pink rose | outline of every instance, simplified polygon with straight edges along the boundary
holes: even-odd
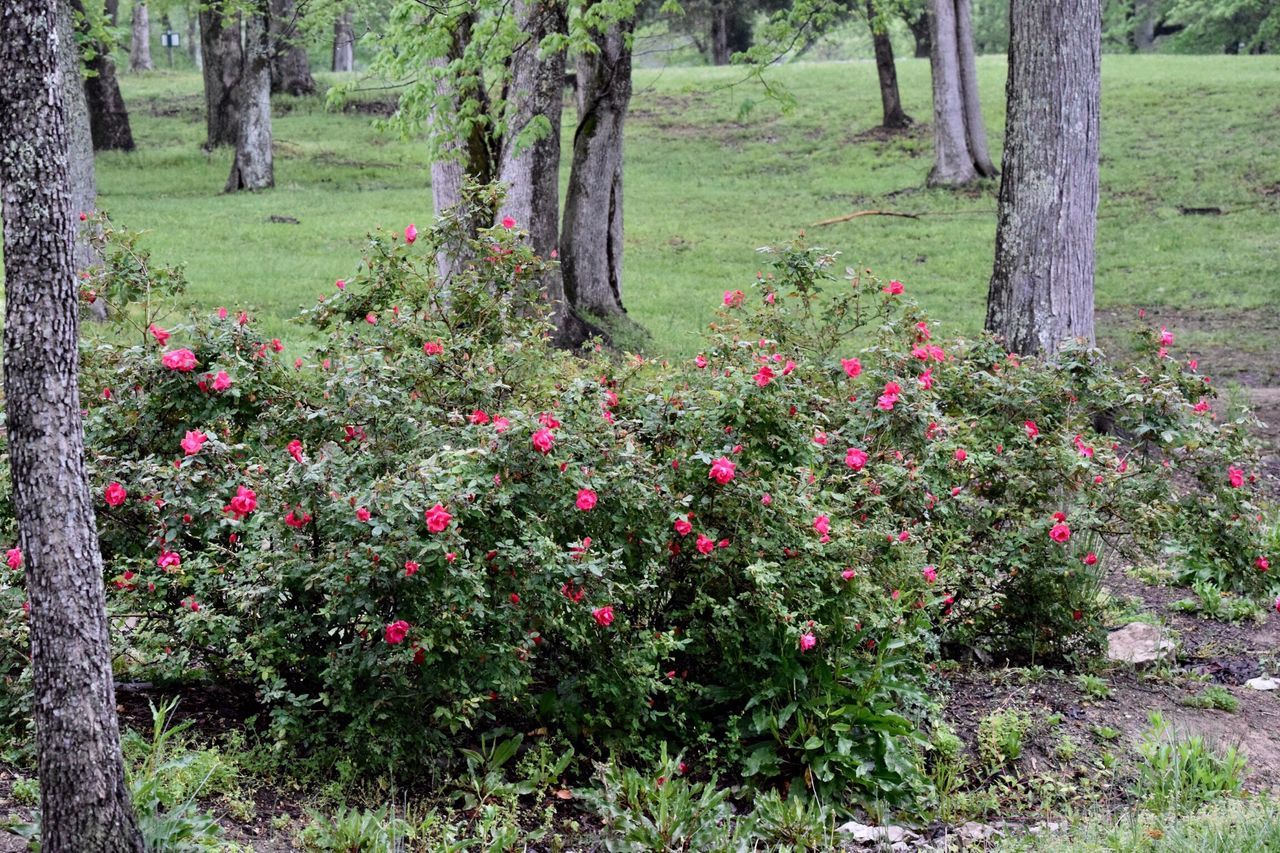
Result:
[[[613,622],[615,617],[613,608],[610,604],[594,609],[592,613],[594,619],[600,627],[609,627]]]
[[[955,452],[954,457],[957,462],[964,462],[967,458],[967,452],[962,448],[958,448]]]
[[[692,530],[692,524],[685,518],[675,519],[674,526],[675,531],[682,537],[688,535]]]
[[[1049,535],[1052,540],[1060,544],[1064,544],[1069,540],[1071,533],[1069,526],[1064,522],[1059,521],[1051,529]]]
[[[425,511],[424,515],[428,528],[431,533],[441,533],[446,529],[453,517],[439,502],[432,507]]]
[[[824,537],[828,536],[830,529],[830,520],[827,515],[823,514],[817,516],[813,523],[813,527],[816,532]]]
[[[849,378],[856,378],[862,372],[862,366],[858,358],[853,358],[846,359],[841,358],[841,365]]]
[[[355,515],[356,519],[360,522],[368,522],[372,516],[370,512],[366,507],[362,506],[356,510]]]
[[[469,422],[473,425],[483,425],[489,423],[491,420],[490,416],[484,411],[480,409],[475,409],[469,417]]]
[[[1039,434],[1039,429],[1033,420],[1026,420],[1024,423],[1024,428],[1028,439],[1035,439]]]
[[[1267,557],[1259,555],[1255,561],[1255,565],[1259,571],[1267,571],[1270,565]]]
[[[1240,469],[1229,467],[1228,474],[1230,486],[1238,488],[1244,485],[1244,472]]]
[[[816,644],[816,636],[811,632],[804,632],[799,639],[799,647],[801,652],[804,653],[812,649]]]
[[[1090,551],[1085,556],[1082,561],[1085,565],[1092,566],[1098,562],[1098,557],[1094,552]]]
[[[504,229],[510,230],[514,228],[516,224],[515,219],[510,216],[506,216],[501,220],[501,224]]]
[[[180,443],[181,446],[187,456],[195,455],[200,451],[204,443],[208,440],[208,436],[199,430],[189,430]]]
[[[224,371],[219,371],[214,378],[212,386],[215,391],[220,392],[224,391],[231,387],[232,382],[228,374]]]
[[[232,497],[229,503],[229,507],[233,513],[242,518],[255,510],[257,505],[255,492],[243,486],[239,486],[236,495]]]
[[[148,330],[162,348],[166,344],[170,337],[170,333],[154,324],[148,325]]]
[[[927,584],[932,584],[936,582],[937,574],[935,567],[931,566],[926,566],[922,571],[922,575]]]
[[[858,448],[849,448],[846,453],[845,464],[855,471],[860,471],[865,465],[868,460],[868,455],[866,451]]]
[[[500,416],[495,416],[492,420],[492,424],[496,433],[500,434],[509,429],[510,423],[507,418]]]
[[[884,292],[891,295],[901,295],[904,291],[903,284],[897,280],[892,280],[881,290]]]
[[[596,506],[597,500],[597,494],[594,490],[587,488],[583,488],[578,491],[575,503],[575,507],[581,511],[590,511]]]
[[[776,375],[772,369],[766,365],[759,368],[758,372],[753,377],[756,384],[760,387],[765,387],[770,384]]]
[[[166,352],[162,355],[162,365],[171,370],[181,372],[190,372],[196,367],[197,363],[194,353],[190,350],[185,348]]]
[[[423,344],[423,352],[428,355],[440,355],[443,351],[443,344],[439,341],[428,341]]]
[[[387,625],[384,632],[385,642],[391,645],[398,645],[404,641],[411,627],[407,621],[401,620],[397,620]]]
[[[736,307],[743,302],[745,295],[742,290],[735,290],[731,291],[725,290],[723,296],[723,302],[725,306],[731,308]]]
[[[17,570],[21,568],[23,564],[23,554],[20,548],[15,547],[7,550],[6,555],[8,566],[13,570]]]
[[[707,555],[713,552],[715,548],[715,541],[704,534],[700,533],[697,538],[695,546],[697,551],[703,555]]]
[[[118,482],[113,482],[106,487],[104,494],[104,498],[107,504],[112,507],[117,507],[123,504],[127,498],[127,493],[124,487]]]
[[[554,444],[554,437],[550,429],[546,427],[542,427],[532,434],[531,441],[535,450],[544,455],[550,452]]]
[[[407,243],[411,244],[416,240],[418,233],[415,225],[411,223],[404,229],[404,235]]]
[[[157,560],[157,566],[165,571],[180,567],[181,563],[180,555],[175,552],[163,550]]]
[[[405,573],[405,577],[412,577],[420,568],[418,563],[412,560],[407,560],[404,565]]]
[[[303,446],[300,440],[294,439],[288,443],[286,449],[288,454],[299,464],[303,463]]]
[[[713,461],[709,471],[709,478],[714,480],[721,485],[725,485],[734,479],[736,466],[733,462],[726,457],[722,456]]]

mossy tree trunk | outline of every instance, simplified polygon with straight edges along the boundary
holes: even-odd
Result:
[[[202,72],[206,105],[207,133],[205,147],[211,149],[219,146],[236,144],[239,126],[237,94],[244,61],[239,14],[226,17],[221,3],[212,2],[200,7],[199,18],[203,60]]]
[[[250,10],[246,18],[245,46],[236,109],[238,120],[235,155],[225,191],[260,190],[274,186],[271,111],[271,42],[268,29],[266,0],[258,0],[256,7]]]

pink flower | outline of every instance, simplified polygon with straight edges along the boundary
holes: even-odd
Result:
[[[802,654],[812,649],[816,644],[816,636],[811,632],[804,632],[799,639],[799,647]]]
[[[1085,565],[1092,566],[1098,562],[1098,558],[1095,552],[1089,551],[1082,561]]]
[[[299,513],[301,506],[297,510],[292,509],[286,514],[285,521],[287,526],[297,529],[303,528],[312,521],[312,516],[304,512]]]
[[[501,220],[501,224],[504,229],[510,230],[514,228],[516,224],[515,219],[510,216],[506,216]]]
[[[903,284],[897,280],[892,280],[881,290],[884,292],[891,295],[901,295],[904,291]]]
[[[374,312],[367,312],[365,319],[366,323],[373,325],[377,325],[378,319]]]
[[[231,387],[232,382],[226,371],[219,371],[215,377],[212,386],[215,391],[220,392],[224,391]]]
[[[356,519],[360,522],[368,522],[372,516],[370,512],[366,507],[362,506],[356,510],[355,515]]]
[[[933,387],[934,383],[932,372],[932,367],[924,371],[918,378],[918,384],[925,390],[929,390]]]
[[[384,635],[386,643],[393,645],[398,645],[404,641],[411,627],[407,621],[403,620],[398,620],[388,624],[385,628]]]
[[[855,378],[862,372],[862,366],[858,358],[856,358],[841,359],[841,365],[848,377]]]
[[[967,457],[967,452],[962,448],[958,448],[955,452],[954,457],[957,462],[962,462],[966,461]]]
[[[1073,443],[1080,454],[1085,457],[1091,457],[1095,454],[1093,448],[1085,444],[1081,435],[1077,434],[1073,439]]]
[[[695,366],[701,369],[706,368],[708,364],[708,360],[706,359],[705,355],[699,354],[694,360]]]
[[[157,560],[157,566],[164,570],[174,569],[180,567],[181,563],[180,555],[175,552],[163,550]]]
[[[287,444],[286,451],[294,460],[300,464],[304,462],[303,455],[303,446],[300,440],[294,439]]]
[[[714,480],[721,485],[725,485],[734,479],[736,466],[733,462],[726,457],[722,456],[713,461],[709,471],[709,478]]]
[[[335,287],[340,290],[344,290],[346,286],[346,282],[342,279],[338,279],[335,283]]]
[[[541,454],[548,454],[551,450],[554,444],[554,437],[550,429],[546,427],[542,427],[532,434],[531,439],[534,448]]]
[[[440,355],[443,351],[443,344],[439,341],[428,341],[423,344],[423,352],[428,355]]]
[[[469,417],[469,422],[473,425],[483,425],[488,423],[492,420],[487,413],[480,409],[475,409]]]
[[[194,353],[190,350],[185,348],[166,352],[162,356],[162,365],[171,370],[181,372],[190,372],[196,367],[197,363]]]
[[[13,570],[17,570],[21,568],[23,564],[23,554],[20,548],[15,547],[7,550],[6,555],[8,566]]]
[[[237,494],[230,499],[229,506],[230,510],[239,517],[242,518],[255,510],[257,505],[255,492],[243,486],[239,486],[237,490]]]
[[[847,568],[841,572],[842,579],[846,581],[850,581],[857,576],[857,572],[851,568]]]
[[[106,487],[104,494],[104,498],[107,504],[112,507],[117,507],[123,504],[127,498],[127,493],[124,487],[118,482],[113,482]]]
[[[447,528],[452,518],[452,516],[439,502],[432,507],[425,511],[424,515],[428,528],[431,533],[441,533]]]
[[[935,583],[937,576],[936,568],[932,566],[926,566],[922,571],[922,575],[927,584],[931,584]]]
[[[1059,521],[1051,529],[1049,535],[1052,540],[1060,544],[1064,544],[1069,540],[1071,533],[1069,526],[1064,522]]]
[[[1229,481],[1231,486],[1237,488],[1243,486],[1244,482],[1244,472],[1240,469],[1229,467],[1228,472]]]
[[[1208,412],[1210,409],[1210,404],[1206,399],[1202,398],[1193,406],[1193,411],[1198,414],[1202,414]]]
[[[688,535],[692,530],[692,525],[686,518],[677,518],[673,525],[676,532],[682,537]]]
[[[830,529],[830,520],[827,515],[821,514],[816,517],[813,523],[814,530],[824,537],[828,536]]]
[[[412,560],[406,560],[404,566],[406,578],[411,577],[416,574],[420,567],[418,563]]]
[[[208,436],[199,430],[191,430],[186,432],[185,436],[180,443],[180,445],[187,456],[196,455],[201,449],[203,444],[208,440]]]
[[[877,399],[877,408],[883,411],[892,411],[898,399],[898,395],[883,394]]]
[[[171,336],[169,332],[158,326],[153,323],[148,326],[148,330],[162,348],[165,345]]]
[[[509,420],[507,418],[500,416],[495,416],[492,420],[492,424],[496,433],[500,434],[504,432],[509,428],[510,424]]]
[[[725,290],[723,296],[723,301],[724,305],[731,308],[736,307],[742,303],[745,295],[742,290],[735,290],[731,291]]]
[[[415,225],[411,223],[405,228],[404,233],[405,238],[408,243],[411,244],[416,240],[418,233]]]
[[[813,436],[812,441],[819,446],[825,446],[828,442],[828,437],[826,433],[819,431]]]
[[[699,533],[695,545],[697,551],[704,555],[710,554],[715,548],[715,541],[704,534]]]
[[[578,490],[575,506],[579,511],[590,511],[597,505],[597,494],[594,490],[587,488]]]
[[[1035,439],[1039,434],[1039,429],[1033,420],[1026,420],[1024,423],[1024,429],[1029,440],[1030,439]]]
[[[845,464],[854,471],[860,471],[865,465],[868,460],[868,455],[866,451],[858,448],[849,448],[846,453]]]
[[[614,612],[612,605],[606,605],[601,607],[595,608],[592,612],[593,617],[598,625],[605,628],[609,627],[615,619]]]
[[[758,372],[753,377],[756,384],[760,387],[765,387],[770,384],[776,375],[772,369],[766,365],[759,368]]]
[[[1174,341],[1174,337],[1172,333],[1167,330],[1167,328],[1162,326],[1159,338],[1159,342],[1161,346],[1167,347],[1172,345]]]
[[[772,496],[768,493],[763,493],[761,499],[761,503],[766,506],[771,505],[772,501]]]
[[[1269,560],[1264,556],[1259,555],[1255,561],[1255,565],[1259,571],[1266,571],[1270,568]]]

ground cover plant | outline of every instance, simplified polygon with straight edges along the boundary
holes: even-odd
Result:
[[[929,755],[937,704],[929,695],[930,667],[946,649],[969,648],[1012,661],[1084,662],[1098,650],[1105,612],[1097,586],[1105,564],[1158,541],[1176,545],[1176,568],[1253,597],[1272,591],[1247,415],[1214,415],[1212,388],[1193,366],[1170,358],[1168,330],[1140,328],[1132,366],[1114,369],[1094,350],[1069,350],[1054,365],[1010,356],[991,340],[943,339],[901,283],[847,267],[835,252],[798,243],[761,252],[761,273],[721,295],[719,316],[698,355],[670,365],[597,349],[574,354],[554,350],[531,286],[546,265],[522,243],[518,222],[467,238],[452,216],[434,225],[370,235],[359,268],[307,314],[323,343],[311,352],[262,334],[247,314],[223,308],[161,327],[157,310],[182,279],[140,253],[132,235],[102,222],[106,265],[85,282],[121,326],[85,340],[82,391],[103,548],[123,667],[158,682],[242,684],[256,695],[266,740],[317,762],[413,784],[469,772],[471,807],[543,787],[510,782],[501,768],[522,746],[514,734],[535,729],[565,747],[548,778],[580,779],[592,759],[676,765],[678,773],[739,779],[745,792],[788,791],[845,814],[851,807],[916,809],[936,795]],[[20,717],[24,682],[22,586],[6,584],[8,708]],[[982,735],[989,771],[1018,760],[1031,718],[1011,712]],[[724,795],[713,785],[678,800],[696,813],[721,814]],[[434,261],[442,246],[461,247],[468,264],[444,286]],[[473,188],[468,204],[491,205],[493,188]],[[719,819],[697,831],[728,832]]]

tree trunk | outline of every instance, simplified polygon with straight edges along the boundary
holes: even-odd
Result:
[[[1077,337],[1093,342],[1094,248],[1098,194],[1101,14],[1099,0],[1013,0],[1010,7],[1009,74],[1007,84],[1008,109],[994,269],[990,284],[986,327],[1000,337],[1011,352],[1054,355],[1065,338]]]
[[[335,17],[332,62],[332,72],[350,72],[354,70],[354,46],[353,13],[352,8],[348,7],[340,10]]]
[[[913,16],[910,12],[903,12],[903,18],[913,37],[914,43],[914,58],[929,58],[931,54],[931,48],[932,44],[930,14],[929,7],[926,5]]]
[[[636,19],[630,18],[592,36],[599,52],[579,57],[577,74],[580,97],[580,117],[574,140],[573,160],[566,200],[561,246],[566,295],[571,305],[583,315],[602,317],[625,314],[622,297],[623,213],[623,129],[632,91],[631,72],[632,60],[630,38]]]
[[[132,151],[135,147],[128,113],[119,88],[111,45],[95,39],[85,46],[93,53],[93,58],[88,61],[88,67],[92,74],[84,79],[84,89],[90,121],[93,150],[113,150]],[[89,23],[85,17],[84,0],[71,0],[72,7],[80,16],[82,37],[92,38]]]
[[[113,27],[118,26],[118,0],[105,0],[104,5],[104,10],[109,24]]]
[[[69,157],[68,168],[70,199],[78,224],[80,213],[91,214],[96,207],[96,177],[90,116],[84,87],[80,54],[75,38],[71,7],[66,2],[56,2],[55,24],[57,28],[56,59],[60,76],[63,125]],[[74,259],[77,269],[82,269],[96,262],[97,258],[89,239],[87,226],[76,224],[77,233],[74,249]]]
[[[272,147],[271,103],[271,41],[268,29],[266,0],[260,0],[247,16],[244,61],[237,96],[237,112],[239,120],[235,156],[224,192],[267,189],[274,186]]]
[[[1132,15],[1131,47],[1137,51],[1148,52],[1154,48],[1156,31],[1157,17],[1154,0],[1133,0]]]
[[[48,852],[141,853],[143,848],[126,789],[116,712],[101,559],[86,474],[78,388],[78,303],[73,251],[76,217],[70,194],[69,151],[54,17],[67,6],[35,0],[7,0],[0,22],[0,184],[3,194],[5,294],[4,353],[5,404],[15,513],[30,605],[31,656],[41,804],[41,844]]]
[[[722,3],[718,3],[711,9],[711,31],[709,39],[713,64],[717,66],[729,65],[731,58],[729,26],[730,9]]]
[[[956,0],[956,35],[960,74],[960,81],[964,110],[966,141],[978,175],[986,178],[995,177],[998,173],[991,160],[986,139],[986,131],[980,106],[971,9],[971,0]]]
[[[994,176],[996,172],[986,152],[985,133],[979,107],[968,0],[931,0],[930,31],[935,147],[935,162],[927,180],[928,186],[956,186],[969,183],[981,176]]]
[[[147,5],[143,2],[135,2],[132,15],[132,34],[130,50],[130,70],[133,72],[153,70],[150,46],[149,14]]]
[[[188,7],[187,12],[187,48],[190,61],[197,70],[203,70],[203,63],[201,37],[198,12],[194,12]]]
[[[878,17],[874,0],[866,0],[865,9],[873,41],[882,105],[883,120],[882,127],[889,129],[899,129],[908,127],[914,122],[903,110],[898,85],[892,43],[882,20]]]
[[[269,30],[271,43],[270,66],[272,93],[286,93],[294,96],[313,95],[316,91],[316,85],[310,70],[310,62],[299,27],[299,13],[294,0],[269,0]]]
[[[203,76],[206,103],[207,137],[205,147],[210,149],[224,145],[236,144],[239,125],[236,96],[243,64],[243,51],[241,41],[239,15],[224,19],[222,7],[216,4],[200,7],[199,18],[204,61]]]

